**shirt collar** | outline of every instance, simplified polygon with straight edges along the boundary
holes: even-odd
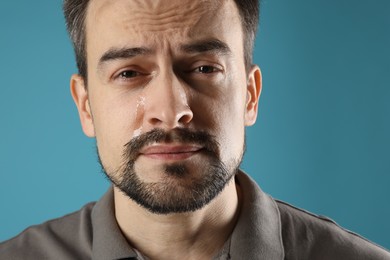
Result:
[[[230,251],[231,259],[266,259],[284,259],[284,252],[281,231],[281,223],[279,210],[274,200],[262,191],[259,187],[248,175],[241,171],[236,176],[236,183],[241,186],[242,203],[239,218],[231,236],[231,246]],[[93,243],[92,248],[92,259],[96,260],[119,259],[137,259],[137,254],[130,246],[118,227],[115,217],[113,189],[111,187],[108,192],[97,202],[93,209],[92,214]]]
[[[233,231],[231,241],[231,255],[232,259],[284,259],[284,251],[282,239],[280,214],[277,206],[274,200],[262,191],[256,183],[244,172],[240,171],[236,176],[236,183],[241,186],[242,202],[240,214],[237,224]]]
[[[118,227],[115,217],[113,189],[111,187],[108,192],[97,202],[92,211],[92,228],[93,232],[92,255],[92,259],[96,260],[119,259],[136,259],[137,255],[132,249]]]

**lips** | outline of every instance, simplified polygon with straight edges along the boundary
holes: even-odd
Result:
[[[183,160],[188,158],[194,155],[199,152],[202,148],[201,146],[193,145],[188,145],[168,144],[157,144],[159,145],[154,145],[146,147],[145,148],[141,150],[140,155],[143,156],[153,159],[166,160]]]

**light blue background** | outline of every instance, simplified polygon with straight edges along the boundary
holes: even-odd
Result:
[[[390,20],[390,0],[365,1],[361,0],[294,0],[265,0],[262,7],[261,26],[255,52],[255,60],[262,68],[264,84],[257,125],[247,130],[248,148],[243,168],[255,178],[265,191],[276,197],[319,214],[327,215],[345,227],[355,231],[390,249],[390,188]],[[0,2],[0,241],[10,238],[29,226],[76,210],[89,201],[98,199],[108,187],[108,183],[100,172],[96,157],[94,140],[84,137],[80,128],[76,109],[70,96],[68,85],[70,75],[76,71],[72,49],[66,33],[59,0],[15,0]]]

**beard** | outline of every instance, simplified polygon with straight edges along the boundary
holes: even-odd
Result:
[[[103,171],[109,180],[127,196],[141,206],[153,213],[158,214],[183,213],[195,211],[202,208],[215,198],[225,187],[236,173],[242,160],[244,147],[239,157],[230,161],[227,165],[221,161],[220,157],[219,144],[213,136],[203,131],[193,131],[183,128],[179,128],[167,132],[161,129],[155,129],[138,136],[134,138],[124,145],[122,157],[122,165],[117,169],[109,172],[102,162],[98,151],[98,159]],[[164,176],[159,182],[147,182],[140,180],[143,175],[142,169],[136,170],[135,164],[142,148],[148,145],[161,142],[168,143],[175,142],[179,142],[183,144],[195,144],[204,147],[200,152],[208,159],[202,161],[201,165],[196,165],[196,167],[188,167],[188,163],[184,162],[163,164],[162,169]]]

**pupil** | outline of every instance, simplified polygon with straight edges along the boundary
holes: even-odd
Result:
[[[127,78],[133,77],[137,75],[136,74],[134,71],[126,71],[122,72],[122,77]]]
[[[200,72],[204,73],[208,73],[212,72],[212,68],[209,66],[204,66],[200,67]]]

